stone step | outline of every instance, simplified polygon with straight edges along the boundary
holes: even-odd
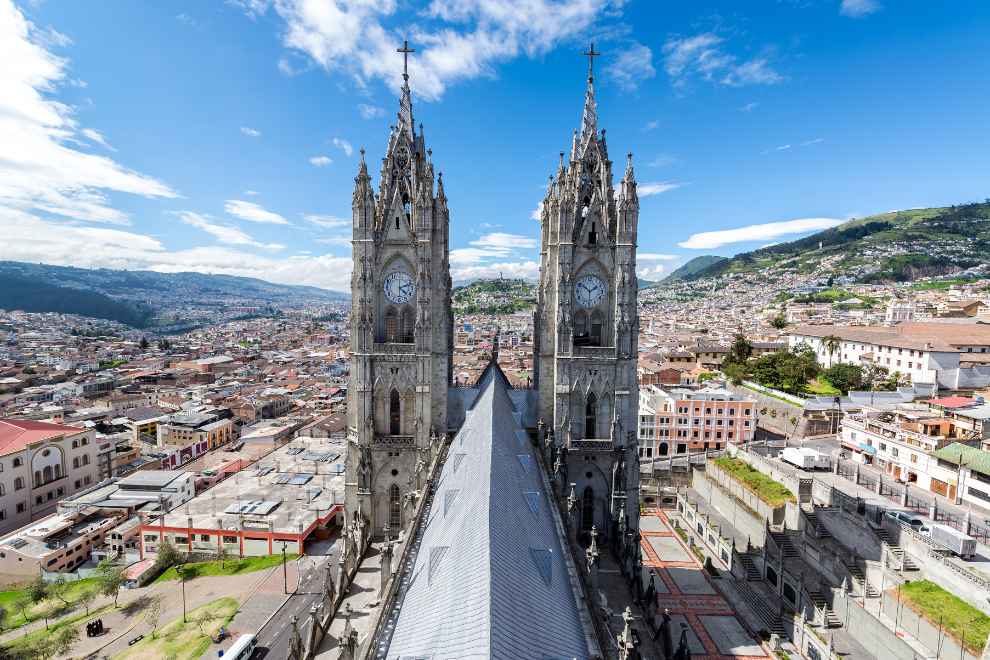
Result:
[[[758,581],[762,579],[761,573],[750,556],[746,554],[740,554],[739,557],[744,570],[746,574],[746,580],[751,581]]]
[[[769,632],[784,637],[785,635],[785,630],[781,621],[777,613],[772,611],[768,603],[759,596],[744,582],[736,582],[737,591],[758,617],[764,624]]]

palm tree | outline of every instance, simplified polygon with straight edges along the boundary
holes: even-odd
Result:
[[[821,339],[821,342],[828,354],[829,358],[829,367],[832,363],[832,356],[841,348],[841,338],[835,335],[827,335]]]

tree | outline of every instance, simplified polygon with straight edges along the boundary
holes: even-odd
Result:
[[[730,363],[722,366],[722,371],[732,384],[739,386],[748,375],[745,365],[734,363]]]
[[[745,364],[752,355],[753,349],[752,345],[741,332],[737,332],[728,354],[724,360],[729,363]]]
[[[713,372],[704,372],[699,375],[698,380],[699,384],[702,384],[717,377],[717,374]]]
[[[46,645],[48,651],[55,657],[65,657],[80,636],[79,630],[77,626],[67,625],[61,628],[53,635],[51,635]]]
[[[151,627],[153,640],[156,636],[156,632],[161,613],[162,606],[160,596],[154,596],[150,602],[146,611],[145,618],[146,623]]]
[[[19,612],[25,623],[28,622],[30,613],[34,603],[30,596],[25,594],[15,599],[12,604],[15,610]]]
[[[157,558],[155,563],[155,567],[160,573],[177,564],[182,560],[182,556],[174,545],[165,537],[159,545]]]
[[[217,553],[217,558],[221,563],[221,567],[223,569],[226,558],[230,557],[230,552],[224,543],[219,543]]]
[[[209,611],[204,609],[195,616],[194,621],[203,636],[212,637],[209,631],[209,626],[216,618],[214,614]]]
[[[142,337],[139,343],[139,347],[143,350],[145,350],[149,347],[150,343],[147,338],[147,337],[142,336]]]
[[[48,591],[49,595],[53,596],[62,602],[67,607],[71,604],[67,597],[71,585],[64,576],[60,575],[50,584]]]
[[[8,612],[3,606],[0,606],[0,633],[2,633],[4,625],[5,625]]]
[[[87,587],[80,592],[76,603],[84,606],[87,616],[89,613],[90,609],[98,594],[97,588],[91,587]]]
[[[831,385],[845,394],[852,390],[860,389],[864,386],[863,369],[858,366],[840,362],[821,372],[821,376],[827,380]]]
[[[841,348],[841,338],[835,335],[828,335],[821,338],[821,343],[828,353],[830,365],[832,360],[832,356]]]
[[[771,320],[771,326],[779,330],[781,330],[787,327],[788,323],[785,316],[783,314],[779,314]]]
[[[44,580],[40,574],[33,578],[26,588],[26,592],[33,603],[38,603],[45,599],[48,595],[48,585]]]
[[[108,559],[103,559],[98,566],[98,583],[100,586],[100,590],[104,595],[113,597],[114,601],[114,607],[117,607],[117,602],[119,594],[123,581],[123,568],[115,565]]]

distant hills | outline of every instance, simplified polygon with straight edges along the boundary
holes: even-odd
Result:
[[[313,287],[276,284],[253,278],[185,272],[173,273],[103,269],[89,269],[0,260],[0,308],[39,312],[61,312],[117,321],[139,328],[179,327],[185,325],[197,325],[211,318],[218,320],[244,314],[244,309],[261,308],[276,309],[301,307],[309,304],[330,304],[349,300],[349,295]]]
[[[768,268],[787,269],[808,273],[823,269],[837,277],[842,276],[861,282],[886,282],[909,281],[922,277],[946,275],[984,264],[990,264],[990,203],[971,203],[957,206],[897,211],[856,219],[798,240],[774,245],[726,258],[710,256],[697,257],[673,272],[666,280],[691,280],[733,273],[754,272]]]

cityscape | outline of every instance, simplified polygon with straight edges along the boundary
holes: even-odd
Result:
[[[120,7],[120,20],[149,38],[157,19],[217,48],[185,82],[172,77],[191,54],[153,55],[164,88],[185,90],[176,113],[199,97],[212,120],[270,104],[282,85],[292,128],[234,119],[238,150],[202,139],[204,163],[172,165],[170,149],[128,162],[140,125],[168,132],[156,116],[102,116],[118,130],[113,143],[88,124],[102,88],[98,61],[123,75],[130,65],[86,40],[96,18],[73,6],[0,0],[0,39],[9,46],[10,75],[1,76],[0,206],[0,658],[358,660],[492,658],[613,660],[990,659],[990,202],[967,144],[924,142],[933,159],[898,173],[900,187],[861,191],[859,167],[833,155],[778,168],[781,205],[824,208],[805,180],[828,177],[826,196],[850,189],[828,216],[759,223],[775,211],[728,181],[723,192],[746,208],[733,217],[708,188],[690,202],[672,200],[676,190],[706,186],[691,169],[660,182],[658,170],[707,152],[670,139],[683,155],[638,155],[681,103],[707,113],[709,88],[760,100],[732,106],[733,122],[775,102],[769,89],[807,84],[821,42],[731,50],[767,30],[811,34],[808,13],[851,46],[845,84],[874,84],[857,67],[880,67],[883,48],[923,49],[922,26],[943,34],[956,62],[973,68],[990,13],[977,6],[923,25],[919,7],[868,0],[779,4],[788,26],[722,16],[695,36],[650,27],[663,16],[687,32],[709,18],[626,2],[376,3],[233,0],[216,6]],[[314,118],[301,109],[314,94],[349,106],[352,117],[291,166],[281,160]],[[514,143],[502,132],[468,142],[523,94],[553,102]],[[266,102],[225,99],[227,71],[251,71],[261,43],[271,72],[256,74]],[[497,157],[543,139],[553,155],[518,168],[505,172]],[[230,177],[253,186],[209,210],[204,191]],[[838,136],[768,147],[760,157],[827,147]],[[929,131],[927,113],[891,110],[888,124]],[[939,93],[955,93],[949,62],[931,62]],[[858,34],[872,21],[888,26],[887,42],[864,44]],[[132,92],[136,109],[161,97],[143,84]],[[166,39],[130,46],[141,61]],[[524,204],[505,199],[512,186],[528,186]],[[214,149],[231,170],[207,172]],[[548,75],[537,84],[513,66]],[[242,161],[268,158],[257,175]],[[199,85],[217,65],[213,91]]]

